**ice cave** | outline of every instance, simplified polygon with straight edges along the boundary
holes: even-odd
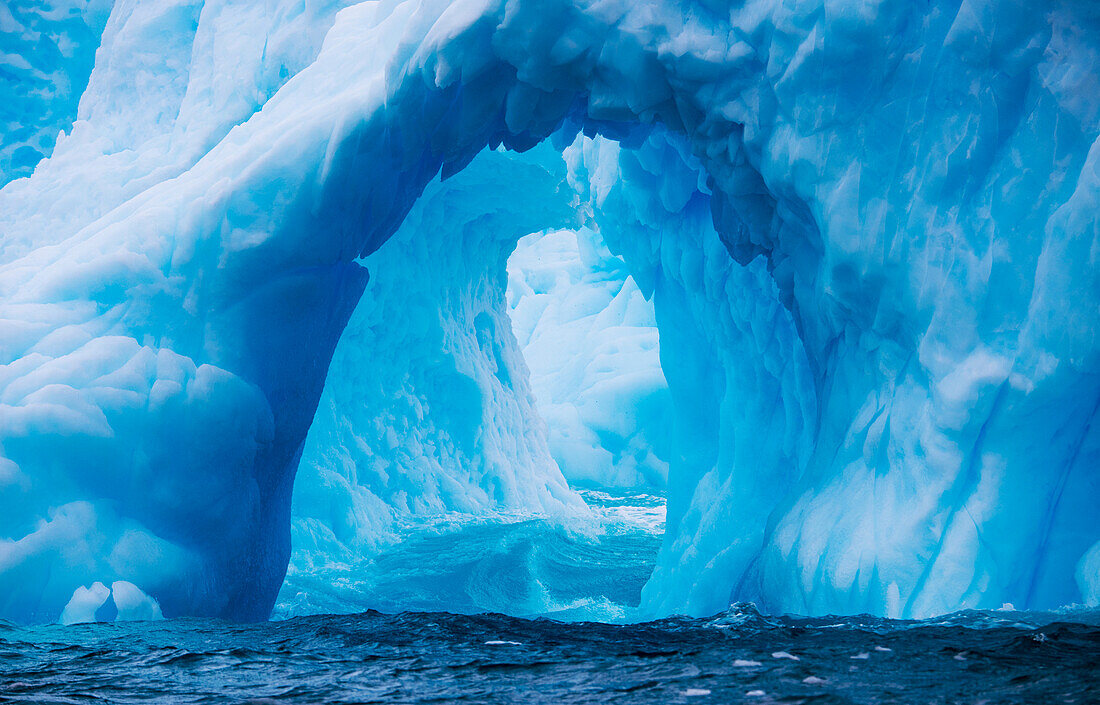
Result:
[[[47,12],[0,4],[0,399],[0,618],[22,623],[193,616],[242,620],[384,607],[582,616],[606,621],[714,614],[743,601],[765,612],[921,618],[967,608],[1045,608],[1100,604],[1100,13],[1078,2],[851,0],[764,1],[500,0],[64,0]],[[591,498],[612,488],[665,499],[638,509],[652,536],[650,560],[604,551],[608,511]],[[554,556],[556,541],[585,548],[629,574],[630,596],[585,603],[587,564]],[[491,570],[474,555],[490,543],[507,547]],[[409,527],[434,527],[402,544]]]

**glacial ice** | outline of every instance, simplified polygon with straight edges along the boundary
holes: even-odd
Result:
[[[108,587],[98,581],[93,583],[88,587],[78,587],[58,618],[59,623],[67,625],[81,623],[103,621],[152,621],[164,618],[157,602],[131,583],[124,581],[116,581]]]
[[[546,426],[534,408],[525,361],[511,328],[505,296],[508,258],[520,237],[548,225],[567,225],[575,220],[561,156],[546,145],[515,159],[502,152],[485,152],[452,179],[429,184],[391,239],[360,262],[373,274],[332,355],[327,382],[303,451],[293,498],[295,561],[310,565],[337,557],[360,556],[390,537],[393,527],[437,515],[538,514],[566,521],[584,512],[584,504],[568,485],[549,451]]]
[[[599,234],[584,227],[531,234],[521,239],[508,261],[509,318],[529,369],[538,415],[547,422],[549,451],[571,485],[663,489],[667,480],[671,402],[660,363],[658,331],[652,306],[635,283],[622,259],[611,254]]]
[[[926,616],[965,607],[1039,608],[1100,600],[1100,337],[1100,13],[1086,3],[977,0],[924,4],[904,0],[702,1],[297,0],[117,0],[48,6],[0,14],[0,121],[0,460],[0,617],[29,622],[94,618],[108,598],[181,616],[267,617],[292,556],[304,567],[366,550],[407,513],[541,513],[567,525],[588,515],[569,481],[655,482],[667,472],[668,513],[664,546],[642,602],[649,614],[714,612],[739,599],[772,611]],[[652,363],[604,417],[561,418],[600,388],[587,376],[529,377],[522,347],[542,324],[578,340],[577,318],[526,319],[522,300],[509,317],[506,262],[519,237],[548,231],[601,240],[654,310],[663,392]],[[651,438],[639,410],[648,390],[664,396],[667,438]],[[606,465],[607,430],[638,452],[639,465]],[[647,325],[600,300],[616,324]]]
[[[94,63],[94,56],[111,8],[111,0],[52,0],[48,2],[21,2],[0,4],[0,95],[5,96],[0,108],[0,187],[17,177],[29,175],[37,163],[54,148],[60,132],[70,127],[76,115],[78,102]]]
[[[361,262],[373,275],[337,345],[297,474],[292,509],[292,554],[276,610],[282,616],[325,610],[377,608],[563,614],[563,609],[591,618],[621,617],[621,608],[596,595],[576,596],[581,580],[556,585],[563,553],[592,553],[588,535],[604,522],[586,510],[571,486],[663,487],[668,462],[659,457],[670,408],[659,359],[653,308],[594,231],[577,227],[576,194],[566,181],[567,166],[560,153],[546,144],[521,154],[486,150],[453,178],[429,183],[392,238]],[[407,566],[394,555],[402,548],[412,558],[434,548],[450,552],[431,566]],[[479,574],[502,585],[468,590],[466,573]],[[613,520],[612,532],[635,529]],[[381,575],[373,563],[390,566],[391,575]],[[401,593],[372,602],[389,589]],[[546,532],[535,545],[531,533]],[[561,230],[531,232],[549,225]]]

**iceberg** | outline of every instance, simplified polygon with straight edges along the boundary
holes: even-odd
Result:
[[[1100,217],[1100,12],[1083,3],[962,0],[952,3],[871,2],[495,0],[269,0],[117,0],[0,11],[0,178],[0,619],[78,622],[111,610],[126,615],[267,619],[293,554],[297,567],[363,554],[405,516],[435,513],[538,513],[568,526],[588,520],[576,483],[667,486],[665,540],[641,605],[648,615],[709,614],[746,600],[767,611],[923,617],[963,608],[1041,608],[1100,601]],[[573,242],[584,270],[541,288],[531,251]],[[540,339],[583,342],[571,371],[539,366]],[[589,307],[600,327],[538,303],[542,290]],[[622,356],[642,351],[639,376],[623,374]]]

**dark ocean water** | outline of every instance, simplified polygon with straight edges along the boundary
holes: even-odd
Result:
[[[331,703],[682,703],[1100,703],[1100,617],[1095,613],[1040,614],[967,612],[924,623],[865,618],[764,618],[745,605],[710,619],[674,619],[631,625],[530,620],[505,616],[434,613],[327,615],[248,625],[191,620],[24,628],[0,624],[0,699],[5,702],[110,703],[174,702]]]

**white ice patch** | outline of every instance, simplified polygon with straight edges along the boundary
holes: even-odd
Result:
[[[1086,606],[1093,607],[1100,606],[1100,540],[1090,548],[1090,550],[1079,560],[1075,574],[1077,583],[1082,594],[1083,601]]]
[[[114,581],[111,587],[111,592],[117,611],[116,621],[151,621],[163,619],[160,607],[156,600],[147,595],[133,584],[125,581]]]
[[[58,621],[62,624],[67,625],[96,621],[96,612],[106,603],[112,591],[101,582],[95,582],[89,587],[81,586],[75,589],[71,598],[64,608]]]
[[[163,619],[160,607],[156,600],[147,595],[134,584],[124,581],[114,581],[109,588],[97,580],[89,587],[81,586],[77,588],[63,610],[58,622],[65,625],[102,621],[151,621]]]

